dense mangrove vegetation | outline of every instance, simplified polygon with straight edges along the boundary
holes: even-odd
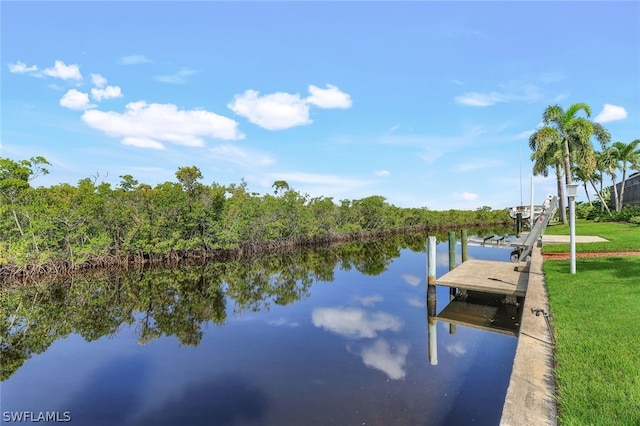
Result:
[[[34,187],[31,183],[37,176],[48,173],[48,161],[41,156],[17,161],[0,157],[0,277],[59,273],[104,266],[127,265],[138,263],[173,262],[188,258],[227,258],[264,252],[276,249],[314,245],[420,230],[507,223],[511,221],[507,210],[494,210],[486,206],[473,211],[433,211],[426,208],[399,208],[386,202],[384,197],[375,195],[361,199],[336,201],[328,197],[313,197],[297,192],[284,181],[273,182],[273,194],[261,194],[249,191],[244,181],[224,186],[217,183],[203,184],[201,171],[195,166],[178,168],[175,182],[166,182],[152,186],[139,182],[130,175],[120,176],[121,182],[115,187],[96,178],[86,178],[73,185],[67,183],[46,187]]]

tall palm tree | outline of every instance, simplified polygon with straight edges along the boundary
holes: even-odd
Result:
[[[615,161],[612,155],[611,147],[606,147],[601,151],[596,152],[596,169],[592,175],[590,180],[592,187],[598,196],[600,203],[600,210],[602,214],[606,210],[611,217],[611,212],[604,196],[604,176],[605,172],[609,172],[612,164],[615,166]],[[599,190],[596,184],[597,181],[599,184]]]
[[[627,144],[620,142],[616,142],[612,145],[617,163],[618,168],[622,171],[622,179],[619,199],[617,193],[617,188],[615,179],[613,183],[616,196],[616,211],[619,212],[621,211],[624,198],[624,193],[626,181],[626,176],[629,165],[633,168],[638,168],[640,165],[640,139],[637,139]]]
[[[610,141],[610,135],[600,124],[588,120],[591,114],[591,108],[585,103],[574,103],[566,111],[559,105],[548,106],[543,113],[543,127],[532,135],[530,139],[530,146],[537,150],[546,144],[531,144],[532,140],[536,140],[542,135],[553,143],[553,158],[557,159],[556,151],[560,148],[562,155],[562,160],[558,165],[564,168],[565,184],[572,184],[572,166],[581,169],[587,176],[594,172],[596,165],[595,152],[590,138],[594,135],[603,147]],[[564,203],[560,204],[561,217],[566,224],[566,214],[564,214]],[[559,185],[558,190],[559,199],[563,200],[564,194]],[[586,118],[577,116],[580,111],[584,112]]]
[[[587,184],[589,182],[593,182],[597,175],[597,171],[595,171],[591,174],[586,174],[584,170],[576,167],[573,171],[574,177],[573,175],[573,180],[582,182],[583,188],[588,202],[590,206],[592,206],[591,197],[589,196],[589,192]]]
[[[563,168],[562,142],[558,136],[558,133],[550,127],[544,127],[530,135],[529,146],[533,152],[530,159],[534,161],[533,170],[533,174],[547,177],[549,173],[548,168],[553,167],[555,171],[557,186],[557,190],[559,201],[559,213],[561,222],[567,224],[566,211],[564,201],[564,187],[562,182]]]
[[[605,171],[611,176],[613,188],[613,196],[616,201],[616,205],[619,198],[616,183],[617,177],[616,172],[618,168],[618,156],[616,148],[612,146],[608,146],[603,150],[599,156],[599,160],[604,171]],[[614,208],[617,206],[613,206]],[[602,188],[602,182],[601,185]]]

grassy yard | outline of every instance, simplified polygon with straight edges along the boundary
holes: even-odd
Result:
[[[640,352],[640,256],[579,258],[576,262],[576,275],[569,274],[569,260],[544,261],[544,270],[549,294],[551,318],[556,340],[556,372],[557,387],[560,425],[640,425],[640,363],[638,359]],[[611,241],[607,243],[577,244],[577,252],[592,251],[604,252],[627,251],[640,251],[640,226],[634,225],[577,221],[576,235],[598,235]],[[554,225],[547,229],[547,234],[568,234],[568,226]],[[548,245],[544,248],[550,252],[569,251],[568,245]]]
[[[576,244],[576,252],[604,252],[627,251],[640,251],[640,225],[615,223],[601,223],[584,220],[576,220],[576,235],[591,235],[600,236],[610,241],[609,242],[587,243]],[[545,231],[545,234],[552,235],[569,235],[569,226],[560,224],[550,224]],[[548,253],[569,252],[569,244],[546,244],[543,248],[543,253]]]

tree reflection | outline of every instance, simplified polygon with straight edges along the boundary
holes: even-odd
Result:
[[[183,345],[198,345],[203,337],[202,326],[208,323],[223,325],[227,317],[227,303],[231,304],[234,313],[268,310],[271,304],[286,305],[308,297],[312,284],[318,281],[333,282],[336,266],[347,270],[353,268],[365,274],[378,275],[384,271],[404,248],[417,252],[424,251],[425,235],[408,234],[362,243],[348,243],[336,247],[299,251],[267,256],[257,261],[236,261],[185,266],[175,268],[120,271],[46,280],[33,285],[20,285],[2,289],[0,293],[0,314],[4,320],[0,325],[1,381],[7,380],[32,355],[44,352],[56,340],[75,333],[90,341],[116,334],[123,325],[130,325],[134,330],[141,345],[163,336],[174,336]]]

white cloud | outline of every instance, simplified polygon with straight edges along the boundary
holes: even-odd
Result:
[[[155,76],[154,79],[165,83],[176,84],[184,84],[186,81],[186,77],[194,74],[198,71],[183,68],[175,74],[159,76]]]
[[[125,137],[122,141],[122,145],[132,146],[140,148],[153,149],[160,150],[164,150],[165,146],[163,144],[152,139],[135,137]]]
[[[514,138],[518,140],[522,139],[526,139],[528,140],[531,135],[536,131],[534,130],[526,130],[524,131],[523,131],[514,136]]]
[[[237,130],[238,123],[228,118],[203,110],[179,110],[175,104],[147,104],[144,100],[127,104],[125,112],[121,113],[96,110],[86,111],[82,117],[83,121],[90,126],[114,137],[122,137],[124,144],[145,148],[161,149],[163,142],[186,146],[198,147],[204,145],[203,137],[209,137],[226,140],[242,139],[243,135]]]
[[[401,276],[404,281],[408,284],[415,287],[416,286],[421,283],[421,278],[413,274],[402,274]]]
[[[93,99],[100,101],[106,99],[117,98],[122,97],[122,92],[120,86],[107,86],[107,79],[99,74],[95,74],[91,73],[92,82],[96,87],[91,89],[91,94]]]
[[[103,88],[91,88],[91,94],[94,100],[100,101],[106,99],[117,98],[122,97],[122,92],[120,86],[107,86]]]
[[[387,330],[400,331],[404,324],[400,318],[383,312],[368,313],[362,309],[356,308],[341,308],[315,308],[312,313],[312,320],[314,325],[325,329],[339,335],[351,338],[375,338],[379,332]]]
[[[308,89],[311,95],[305,99],[309,103],[317,106],[321,108],[340,108],[344,109],[352,107],[352,103],[350,95],[340,91],[337,87],[327,83],[327,89],[322,89],[314,85],[310,85]]]
[[[282,327],[297,328],[300,324],[299,323],[294,321],[290,321],[285,318],[277,318],[279,319],[267,321],[269,325],[270,325]]]
[[[467,351],[467,350],[461,341],[453,344],[445,345],[445,349],[451,354],[456,357],[460,357],[464,355]]]
[[[32,73],[37,71],[38,67],[34,65],[32,66],[28,66],[24,63],[20,61],[15,62],[17,63],[7,65],[11,73]]]
[[[568,98],[569,97],[569,93],[567,92],[563,92],[561,93],[560,93],[551,99],[551,102],[558,103]]]
[[[243,94],[235,95],[233,101],[227,105],[233,112],[248,119],[252,123],[269,130],[279,130],[301,125],[309,124],[313,121],[309,119],[309,105],[297,94],[292,94],[281,92],[260,96],[258,91],[251,90],[246,90]]]
[[[478,126],[467,128],[461,136],[452,136],[438,135],[434,136],[414,134],[394,134],[392,135],[386,134],[380,137],[379,142],[388,145],[413,147],[419,150],[418,156],[428,163],[432,163],[449,152],[458,150],[470,145],[478,143],[482,135],[488,132],[487,128]]]
[[[96,106],[89,103],[89,97],[87,93],[81,92],[75,89],[71,89],[65,93],[59,102],[60,105],[66,108],[74,110],[85,110]]]
[[[627,114],[626,110],[622,107],[610,104],[605,104],[602,111],[594,118],[594,121],[598,123],[603,123],[620,120],[627,118]]]
[[[477,199],[478,195],[473,193],[467,192],[455,192],[451,194],[451,198],[457,200],[472,201]]]
[[[132,65],[137,64],[148,63],[151,61],[148,59],[143,55],[131,55],[129,56],[125,56],[121,58],[120,59],[120,64],[127,65]]]
[[[469,106],[477,106],[479,107],[490,106],[500,102],[505,102],[506,100],[504,96],[496,92],[485,93],[473,92],[469,92],[455,98],[455,100],[457,103]]]
[[[302,98],[298,92],[294,94],[283,92],[278,92],[261,96],[259,92],[254,90],[247,90],[241,94],[236,94],[231,102],[227,105],[235,114],[245,117],[252,123],[269,130],[280,130],[302,125],[312,124],[312,120],[309,117],[309,106],[313,105],[322,108],[348,108],[352,105],[351,96],[339,90],[336,86],[327,84],[327,88],[323,89],[313,85],[309,86],[310,97]]]
[[[74,64],[70,65],[66,65],[63,61],[56,60],[54,66],[54,67],[43,70],[43,73],[48,76],[65,80],[82,80],[82,76],[79,70],[78,65]]]
[[[406,344],[400,344],[396,345],[396,349],[393,353],[390,346],[386,340],[382,339],[377,339],[374,344],[366,348],[360,353],[364,364],[384,372],[390,379],[394,380],[403,379],[406,375],[405,367],[406,359],[410,347]]]
[[[214,147],[210,151],[215,160],[222,160],[246,168],[254,168],[267,166],[275,163],[274,158],[266,154],[254,151],[249,151],[230,144],[224,144]]]
[[[511,81],[503,85],[499,85],[501,90],[497,91],[483,92],[468,92],[462,95],[455,97],[455,101],[460,104],[469,106],[484,107],[494,105],[498,103],[508,103],[518,101],[522,101],[531,102],[540,99],[541,95],[538,87],[532,84],[522,84],[516,81]]]
[[[414,307],[423,308],[425,307],[425,303],[424,300],[421,299],[416,297],[409,297],[411,298],[407,298],[407,302],[410,306]]]
[[[387,133],[392,133],[399,129],[400,128],[400,124],[398,123],[388,129],[387,128]]]
[[[379,295],[373,295],[369,296],[361,297],[356,297],[357,300],[364,306],[368,307],[372,306],[376,303],[381,302],[384,300],[383,296]]]
[[[99,74],[93,74],[92,72],[91,76],[92,82],[95,86],[99,88],[103,88],[107,83],[107,82],[106,78],[105,78]]]
[[[389,171],[385,170],[378,170],[380,171],[376,171],[375,174],[376,176],[383,177],[389,176],[391,173]]]

